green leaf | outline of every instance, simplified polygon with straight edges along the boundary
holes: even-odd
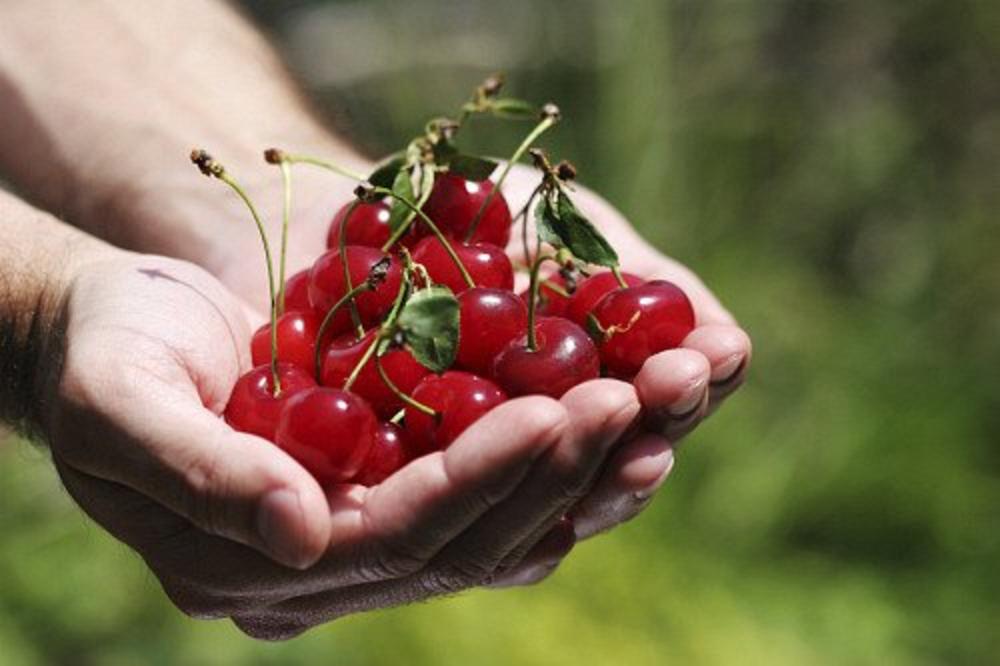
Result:
[[[486,181],[498,166],[498,162],[469,155],[457,154],[452,157],[448,160],[449,171],[471,181],[478,182]]]
[[[538,117],[539,113],[539,107],[522,100],[511,98],[501,98],[492,101],[490,108],[493,114],[499,117],[513,119],[534,119]]]
[[[379,165],[368,178],[369,182],[377,187],[392,188],[395,180],[401,170],[406,163],[406,157],[402,154],[396,154]]]
[[[448,287],[435,286],[414,293],[403,308],[398,319],[398,324],[415,359],[434,373],[441,373],[451,367],[455,360],[459,338],[459,302]]]
[[[396,197],[401,197],[414,204],[415,195],[410,172],[405,169],[400,169],[396,175],[392,184],[392,191]],[[415,214],[408,206],[394,197],[390,209],[389,227],[394,232],[409,221]]]
[[[616,266],[619,262],[618,254],[593,224],[581,214],[566,194],[561,190],[553,195],[544,197],[536,209],[536,219],[539,235],[543,241],[558,248],[566,247],[576,258],[588,263],[608,267]]]
[[[442,139],[433,144],[432,149],[435,163],[441,165],[447,164],[452,158],[458,154],[457,148],[450,142],[442,138]]]

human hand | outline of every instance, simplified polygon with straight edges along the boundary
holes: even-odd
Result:
[[[266,440],[233,431],[219,416],[237,376],[248,368],[248,333],[240,303],[203,270],[176,260],[110,251],[76,269],[66,292],[60,326],[64,347],[63,362],[50,368],[50,393],[43,421],[55,464],[69,492],[91,517],[141,555],[178,608],[200,617],[232,617],[245,632],[264,638],[286,638],[334,617],[453,592],[554,564],[572,547],[573,538],[559,518],[593,485],[613,445],[633,426],[641,407],[632,386],[604,379],[576,387],[559,402],[537,396],[508,402],[475,424],[447,450],[418,459],[378,487],[342,486],[324,490],[293,460]]]

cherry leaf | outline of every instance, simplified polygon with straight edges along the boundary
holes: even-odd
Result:
[[[409,221],[415,214],[410,207],[398,199],[403,198],[410,202],[414,202],[415,196],[410,172],[405,169],[400,169],[394,178],[391,189],[394,195],[390,209],[389,227],[394,232]]]
[[[397,154],[380,164],[372,173],[368,178],[368,182],[377,187],[392,188],[395,180],[400,171],[406,165],[406,157],[402,154]]]
[[[541,239],[556,248],[566,248],[578,259],[587,263],[608,267],[618,266],[619,260],[617,253],[596,227],[575,206],[566,194],[561,190],[549,196],[544,197],[535,211],[538,232]]]
[[[398,319],[398,324],[406,343],[417,361],[433,372],[442,373],[453,365],[456,357],[459,338],[459,302],[448,287],[434,286],[414,293],[403,308]]]
[[[479,182],[486,181],[498,166],[498,162],[473,156],[461,154],[456,154],[448,160],[449,171],[470,181]]]

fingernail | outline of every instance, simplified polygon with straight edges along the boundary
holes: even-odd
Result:
[[[287,566],[303,570],[312,564],[307,554],[303,552],[298,542],[299,527],[303,519],[301,503],[298,494],[291,490],[281,489],[269,492],[260,502],[257,511],[257,529],[264,547],[273,558]]]
[[[671,417],[675,419],[682,420],[687,417],[701,405],[705,395],[707,382],[703,381],[699,381],[690,388],[680,400],[670,406],[668,411]]]
[[[665,458],[664,464],[666,465],[664,471],[659,475],[655,481],[644,488],[635,492],[634,496],[637,501],[644,501],[652,497],[663,484],[672,470],[675,461],[674,456],[673,449],[671,448],[657,455],[656,458]]]
[[[745,358],[743,354],[737,354],[728,358],[711,371],[711,379],[713,383],[724,383],[733,378],[740,369],[743,363]]]

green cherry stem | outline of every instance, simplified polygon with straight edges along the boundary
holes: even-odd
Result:
[[[628,289],[630,285],[625,280],[620,267],[617,263],[609,268],[622,289]]]
[[[366,180],[366,176],[350,169],[339,165],[331,161],[316,157],[306,155],[283,153],[284,160],[291,164],[307,164],[323,168],[345,177],[361,182]]]
[[[231,188],[245,204],[252,216],[262,243],[265,259],[268,281],[270,304],[270,342],[271,352],[270,365],[273,386],[272,391],[275,398],[281,395],[281,387],[278,366],[278,351],[277,328],[278,306],[271,249],[264,225],[257,210],[245,190],[228,173],[223,166],[203,150],[196,149],[191,152],[190,159],[204,175],[216,178]]]
[[[538,348],[535,324],[537,304],[542,280],[540,280],[540,270],[547,261],[551,261],[555,263],[559,263],[555,257],[550,255],[542,255],[537,258],[532,265],[530,276],[530,291],[528,309],[528,323],[527,348],[534,353]]]
[[[393,305],[372,344],[364,353],[346,380],[342,388],[346,391],[350,391],[362,371],[376,352],[382,341],[392,335],[396,329],[396,322],[404,304],[409,296],[411,285],[410,275],[405,274]]]
[[[356,210],[361,203],[361,200],[355,200],[351,204],[346,213],[340,227],[338,237],[338,251],[342,266],[345,288],[349,293],[353,288],[352,280],[350,274],[349,259],[347,252],[347,231],[350,220]],[[356,338],[360,339],[364,336],[365,330],[360,318],[360,314],[356,303],[352,298],[349,305],[351,318],[355,329]]]
[[[290,164],[283,159],[279,166],[281,171],[283,184],[283,209],[279,265],[277,306],[279,315],[283,314],[285,309],[285,286],[286,264],[288,237],[291,213],[292,191],[291,171]]]
[[[550,128],[558,122],[559,118],[558,112],[552,113],[547,112],[539,123],[525,138],[505,165],[497,181],[488,196],[484,199],[465,236],[465,241],[469,243],[477,229],[485,211],[501,187],[513,167],[523,156],[536,140]]]
[[[386,372],[381,362],[380,357],[376,355],[375,360],[376,368],[380,377],[387,387],[405,404],[417,410],[430,417],[436,418],[440,415],[432,408],[418,401],[401,390],[392,380]]]
[[[317,381],[319,384],[321,379],[322,359],[322,342],[329,327],[336,313],[346,304],[353,301],[356,296],[364,292],[372,290],[374,288],[370,282],[367,281],[350,290],[335,303],[326,314],[319,328],[316,338],[316,349],[314,359],[314,370]]]

